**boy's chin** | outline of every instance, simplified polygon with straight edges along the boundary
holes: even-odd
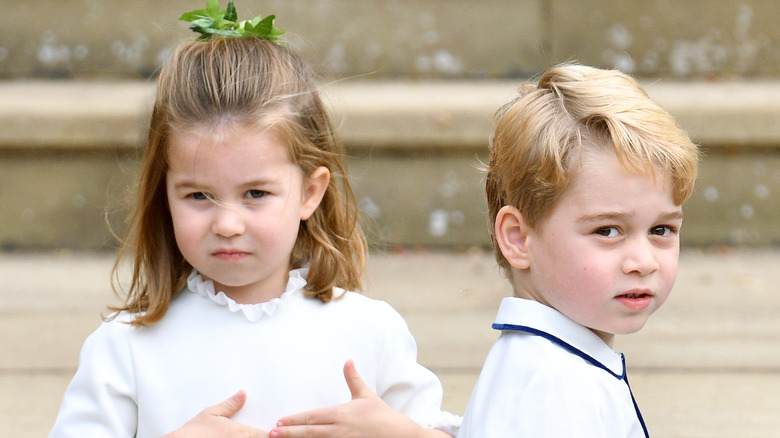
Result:
[[[624,335],[630,335],[638,332],[648,323],[646,318],[641,321],[636,321],[635,323],[622,326],[613,330],[613,334],[617,336]]]
[[[633,321],[629,324],[624,324],[607,328],[605,330],[601,330],[590,327],[590,330],[599,335],[602,339],[611,337],[613,338],[617,336],[630,335],[639,332],[645,325],[647,321],[647,317],[640,320]]]

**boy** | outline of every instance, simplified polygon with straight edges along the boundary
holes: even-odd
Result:
[[[691,194],[697,170],[698,150],[670,115],[659,108],[632,78],[619,72],[574,65],[561,65],[546,72],[536,85],[524,85],[516,98],[498,110],[486,180],[486,191],[493,244],[497,261],[513,286],[514,296],[503,299],[493,328],[503,331],[489,354],[467,408],[459,437],[647,437],[647,429],[628,385],[623,357],[611,349],[615,334],[636,333],[667,298],[676,277],[683,204]]]

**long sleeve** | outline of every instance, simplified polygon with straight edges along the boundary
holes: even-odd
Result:
[[[438,376],[417,362],[417,345],[404,320],[395,310],[390,310],[388,321],[385,321],[385,334],[377,377],[377,394],[394,409],[405,414],[419,424],[425,427],[441,429],[455,436],[460,426],[462,418],[440,409],[444,392]]]
[[[123,330],[134,330],[130,327],[116,320],[109,322],[105,322],[86,339],[81,351],[78,369],[66,392],[55,424],[49,438],[84,437],[135,437],[137,424],[137,412],[135,392],[135,376],[133,375],[131,355],[125,337],[121,335]]]

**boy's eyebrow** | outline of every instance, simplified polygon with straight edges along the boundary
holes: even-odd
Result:
[[[589,222],[597,223],[595,222],[615,221],[624,220],[634,215],[627,213],[621,213],[613,212],[611,213],[587,214],[579,217],[577,220],[579,222],[591,223]]]
[[[669,220],[682,220],[684,216],[682,210],[677,210],[663,214],[659,216],[659,219],[664,221]]]
[[[590,215],[584,215],[578,218],[578,222],[599,222],[613,220],[624,220],[633,216],[631,213],[609,212],[610,213],[602,213]],[[658,221],[681,220],[683,219],[683,214],[681,210],[676,210],[663,213],[658,216]]]

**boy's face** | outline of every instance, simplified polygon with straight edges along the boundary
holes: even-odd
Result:
[[[589,328],[611,345],[615,334],[633,333],[643,327],[650,315],[663,304],[670,292],[676,277],[679,251],[679,231],[682,224],[682,210],[672,201],[671,180],[667,174],[657,171],[655,175],[625,169],[611,150],[589,150],[584,153],[582,166],[550,215],[535,229],[530,230],[526,241],[530,268],[524,273],[528,278],[517,291],[554,308],[576,322]]]

